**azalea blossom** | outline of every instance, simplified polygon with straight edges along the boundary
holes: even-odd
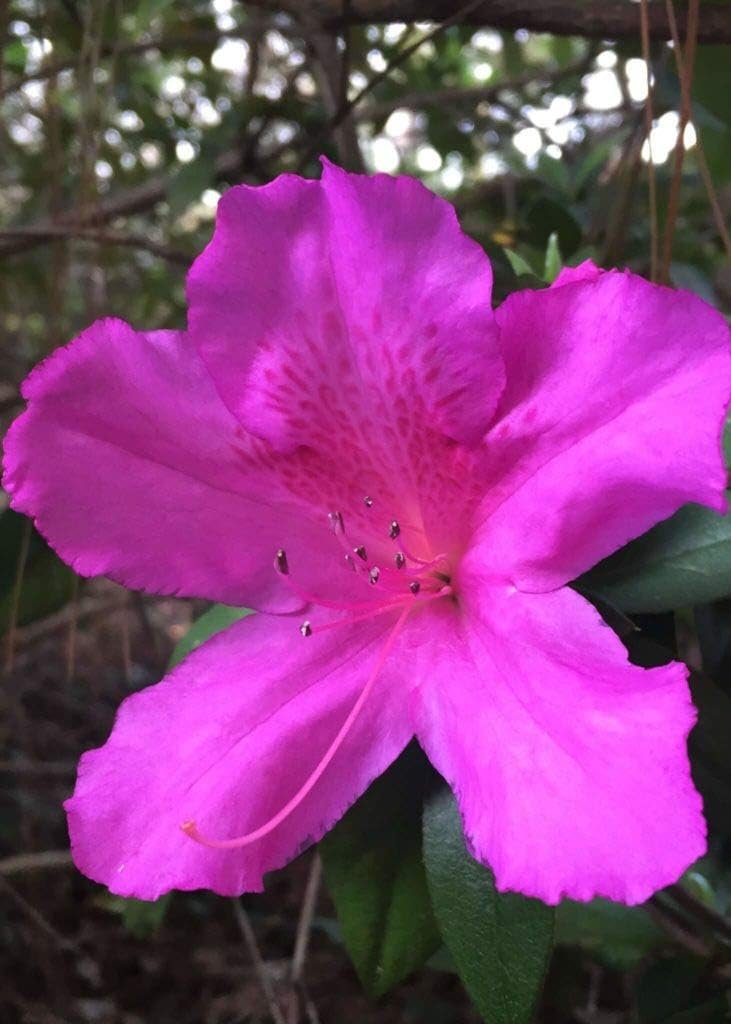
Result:
[[[731,389],[728,329],[720,315],[695,296],[588,263],[562,273],[550,289],[514,293],[493,313],[490,263],[481,248],[461,232],[453,208],[412,179],[350,175],[325,162],[321,182],[285,175],[263,187],[233,187],[220,202],[214,238],[189,272],[187,331],[138,332],[121,320],[102,319],[36,369],[24,384],[28,405],[6,438],[4,483],[14,508],[30,515],[51,545],[81,575],[103,575],[148,592],[201,597],[256,610],[200,647],[160,683],[125,700],[107,744],[84,755],[67,809],[74,860],[84,873],[122,895],[152,899],[171,889],[209,888],[227,896],[261,889],[263,876],[320,838],[415,737],[456,794],[471,852],[494,871],[498,888],[555,901],[599,895],[634,904],[675,879],[706,849],[701,800],[691,780],[685,740],[695,720],[683,664],[645,670],[629,663],[623,644],[570,582],[601,559],[691,500],[725,512],[725,474],[718,440]]]

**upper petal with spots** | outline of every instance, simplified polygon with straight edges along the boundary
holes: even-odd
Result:
[[[432,423],[450,438],[473,444],[484,434],[505,382],[491,308],[492,272],[483,250],[460,231],[453,207],[410,178],[352,176],[326,163],[320,183],[284,174],[266,187],[234,187],[221,199],[214,238],[188,275],[189,327],[225,402],[247,429],[287,451],[304,442],[320,450],[373,451],[376,464],[380,448],[397,445],[420,424]]]

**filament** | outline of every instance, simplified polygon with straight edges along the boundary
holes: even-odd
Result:
[[[368,698],[384,663],[404,625],[408,616],[414,605],[410,602],[402,611],[389,635],[361,692],[339,731],[318,764],[298,791],[274,816],[261,826],[253,831],[238,837],[227,839],[217,839],[206,836],[199,831],[195,821],[186,821],[180,827],[189,837],[204,846],[221,850],[237,849],[247,846],[267,836],[273,831],[297,809],[310,793],[334,758],[349,734]]]

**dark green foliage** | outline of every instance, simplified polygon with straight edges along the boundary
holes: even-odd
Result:
[[[441,787],[426,802],[424,816],[424,851],[427,875],[435,912],[445,941],[460,975],[477,1007],[488,1024],[527,1024],[532,1019],[547,967],[553,940],[555,911],[541,902],[510,893],[498,894],[491,871],[473,860],[466,849],[459,812],[450,791]]]
[[[325,838],[320,845],[327,885],[335,904],[344,940],[362,983],[372,995],[380,996],[423,964],[442,942],[433,914],[422,861],[421,824],[422,801],[425,784],[431,773],[423,753],[414,745],[377,781]]]

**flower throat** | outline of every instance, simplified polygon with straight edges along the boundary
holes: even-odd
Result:
[[[366,585],[377,590],[380,600],[359,602],[338,602],[323,599],[307,592],[291,576],[289,561],[285,550],[281,548],[275,553],[274,568],[290,588],[307,604],[344,613],[341,617],[315,625],[306,618],[299,627],[300,635],[305,638],[342,626],[398,611],[398,617],[390,630],[359,696],[325,753],[303,784],[280,810],[258,828],[241,836],[225,839],[217,839],[201,833],[194,820],[185,821],[180,827],[191,839],[209,848],[227,850],[242,848],[268,836],[299,807],[316,785],[346,740],[368,699],[383,666],[410,614],[424,604],[453,595],[446,556],[441,554],[432,559],[423,559],[410,552],[403,542],[400,524],[394,518],[389,524],[388,537],[395,547],[391,564],[377,565],[369,562],[367,550],[362,543],[353,544],[348,537],[342,512],[336,511],[328,513],[330,527],[342,547],[345,567],[363,578]],[[369,510],[373,505],[373,500],[365,496],[364,503]]]

